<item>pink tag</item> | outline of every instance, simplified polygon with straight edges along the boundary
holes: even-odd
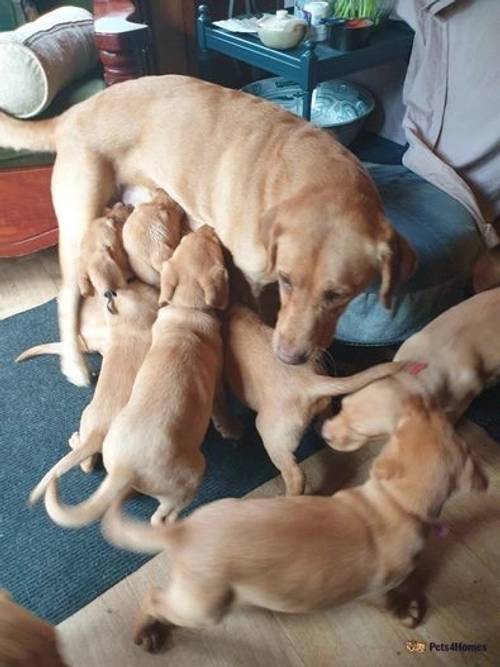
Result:
[[[404,368],[406,372],[407,372],[413,375],[417,375],[423,370],[428,367],[428,364],[423,362],[411,362],[407,364],[406,364]]]

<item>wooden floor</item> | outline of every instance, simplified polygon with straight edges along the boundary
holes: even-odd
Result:
[[[59,629],[69,665],[75,667],[138,667],[160,665],[175,667],[355,667],[363,665],[390,667],[404,665],[500,665],[500,448],[478,426],[466,422],[462,428],[463,434],[482,460],[490,478],[490,493],[456,497],[447,505],[444,517],[452,524],[448,537],[432,537],[423,563],[422,576],[427,582],[429,609],[425,622],[416,630],[405,629],[384,610],[372,604],[358,602],[332,611],[305,616],[289,616],[251,610],[236,612],[219,626],[205,631],[176,630],[167,652],[159,656],[145,655],[132,644],[131,631],[140,600],[149,584],[160,584],[166,576],[167,564],[163,555],[158,556],[61,624]],[[0,318],[36,306],[55,296],[59,278],[55,251],[48,251],[22,260],[0,260]],[[340,487],[355,484],[364,479],[375,450],[366,449],[354,454],[342,456],[325,449],[303,463],[312,492],[326,494]],[[485,654],[430,651],[430,642],[440,645],[455,642],[488,645]],[[252,496],[266,496],[282,492],[281,480],[275,479],[254,491]],[[415,639],[426,642],[426,654],[409,654],[405,647],[406,641]]]

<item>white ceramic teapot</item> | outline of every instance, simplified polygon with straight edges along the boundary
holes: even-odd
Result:
[[[305,36],[308,29],[308,25],[306,21],[289,14],[287,10],[278,10],[274,16],[266,17],[259,22],[258,36],[264,45],[274,49],[284,50],[296,47],[302,40]]]

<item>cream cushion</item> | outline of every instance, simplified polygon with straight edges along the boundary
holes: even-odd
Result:
[[[82,77],[96,64],[98,57],[94,39],[94,20],[92,14],[83,8],[67,6],[56,9],[13,31],[0,33],[0,109],[21,118],[27,118],[35,116],[47,108],[57,93],[70,83]]]

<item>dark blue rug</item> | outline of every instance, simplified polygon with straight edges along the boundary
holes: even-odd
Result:
[[[115,549],[102,538],[98,524],[76,530],[67,530],[54,525],[46,515],[43,502],[31,509],[26,505],[29,492],[45,471],[68,450],[67,439],[78,426],[81,412],[90,399],[92,391],[71,386],[61,375],[57,357],[42,357],[17,365],[12,361],[23,349],[44,341],[58,340],[56,321],[56,303],[52,302],[0,322],[0,436],[1,458],[0,481],[0,588],[8,589],[17,601],[53,623],[60,622],[142,565],[148,558]],[[208,465],[204,482],[193,507],[226,496],[241,496],[277,475],[254,431],[238,444],[223,440],[211,429],[203,446]],[[78,469],[64,476],[60,485],[62,498],[67,502],[77,502],[85,498],[97,487],[103,476],[102,471],[86,475]],[[137,496],[130,504],[130,511],[145,518],[150,516],[156,504],[155,500]],[[301,445],[299,454],[302,459],[321,447],[321,441],[309,432]]]

